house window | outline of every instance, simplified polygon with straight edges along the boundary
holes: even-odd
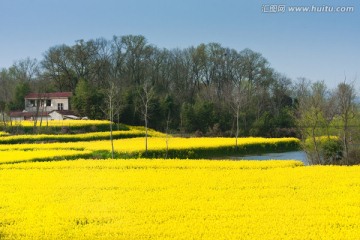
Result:
[[[35,100],[29,100],[29,103],[31,107],[34,107],[35,105]]]
[[[63,103],[58,103],[58,110],[63,110]]]
[[[49,107],[51,106],[51,100],[49,99],[47,100],[46,101],[46,106]]]

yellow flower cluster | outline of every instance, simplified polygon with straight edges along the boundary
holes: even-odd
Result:
[[[10,135],[6,132],[0,131],[0,137],[3,136],[7,136]]]
[[[360,166],[346,167],[323,166],[301,167],[301,163],[293,161],[254,161],[154,160],[88,160],[49,162],[23,163],[0,166],[0,239],[158,239],[247,239],[251,240],[264,239],[347,239],[352,240],[359,239],[360,233],[360,178],[359,174]]]
[[[9,163],[21,162],[26,161],[38,161],[45,160],[62,159],[70,157],[75,158],[84,157],[91,154],[91,151],[67,150],[37,150],[31,151],[17,150],[14,150],[10,151],[0,151],[0,164]]]
[[[148,138],[148,150],[165,150],[168,145],[168,149],[194,149],[203,148],[214,149],[214,148],[235,146],[235,138],[180,138],[176,137],[170,138],[166,142],[166,138],[158,137]],[[103,140],[101,141],[71,142],[72,143],[56,143],[34,144],[24,144],[0,145],[0,150],[23,149],[84,149],[93,151],[100,150],[110,150],[111,146],[108,140]],[[114,141],[115,150],[118,152],[135,152],[144,151],[145,147],[145,138],[141,137],[142,138],[119,139]],[[253,138],[238,138],[238,146],[245,145],[277,144],[283,142],[294,142],[298,144],[299,140],[295,138]]]
[[[33,141],[45,141],[49,140],[60,141],[86,141],[100,139],[109,139],[111,133],[107,132],[89,132],[91,133],[73,134],[61,134],[57,135],[51,134],[24,135],[19,135],[9,136],[4,133],[3,136],[6,136],[6,138],[0,138],[0,143],[26,142]],[[122,138],[135,137],[144,136],[145,134],[144,130],[138,129],[132,129],[128,130],[113,131],[113,138]],[[159,137],[163,136],[163,134],[154,130],[151,130],[148,132],[149,136],[155,136]],[[0,136],[2,136],[1,133],[0,131]]]

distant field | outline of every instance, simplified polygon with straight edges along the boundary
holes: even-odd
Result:
[[[42,121],[37,121],[36,124],[37,129],[43,131],[46,129],[57,132],[64,128],[70,131],[84,131],[88,132],[105,131],[109,131],[109,121],[105,120],[52,120],[48,121],[44,120]],[[1,120],[0,127],[4,128],[8,128],[12,132],[19,132],[17,131],[28,133],[32,133],[34,129],[34,121],[26,120],[21,121],[9,121],[4,124]],[[124,125],[121,126],[124,127]]]
[[[165,157],[168,151],[168,158],[207,158],[213,156],[223,156],[231,154],[241,154],[258,153],[284,151],[297,149],[299,144],[299,140],[292,138],[267,139],[265,138],[243,138],[239,139],[239,145],[237,149],[235,146],[235,138],[169,138],[166,144],[166,138],[162,137],[153,137],[148,139],[148,152],[147,156],[152,158],[161,157]],[[59,143],[2,144],[0,144],[0,154],[5,151],[11,154],[11,151],[57,150],[71,150],[88,151],[92,152],[95,158],[100,151],[100,159],[103,155],[108,156],[111,149],[110,140],[97,141],[86,141]],[[116,154],[123,157],[130,158],[146,156],[145,151],[145,138],[141,138],[119,139],[114,141],[114,146]],[[59,151],[59,159],[62,156]],[[43,159],[47,159],[46,154]]]
[[[321,166],[305,167],[298,161],[239,161],[143,160],[86,160],[8,164],[0,165],[0,239],[217,239],[359,239],[360,233],[360,178],[359,174],[360,166],[348,167]]]
[[[104,120],[50,120],[48,121],[45,120],[41,121],[37,121],[37,126],[44,126],[42,127],[49,126],[79,126],[77,127],[91,126],[108,125],[110,121]],[[12,120],[11,125],[28,126],[33,127],[35,122],[31,121],[25,120],[23,121],[13,121]]]
[[[34,134],[16,135],[10,136],[4,132],[2,136],[0,131],[0,144],[6,144],[29,143],[36,143],[40,142],[44,143],[51,142],[73,142],[86,141],[105,140],[109,140],[110,136],[110,132],[93,132],[77,134]],[[130,130],[113,131],[113,139],[133,138],[138,137],[144,137],[145,133],[144,129],[134,128]],[[166,135],[153,130],[148,130],[148,137],[162,137]]]

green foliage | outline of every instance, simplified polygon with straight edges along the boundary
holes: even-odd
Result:
[[[341,141],[338,137],[332,136],[321,136],[323,137],[310,138],[306,139],[305,144],[304,142],[303,147],[308,156],[309,159],[312,164],[337,164],[341,163],[342,158],[343,154],[343,146]]]
[[[162,107],[161,109],[161,104],[159,98],[157,97],[152,98],[149,105],[149,127],[157,129],[161,129],[164,125],[163,119],[164,120],[165,118],[165,112],[164,114]]]
[[[278,114],[273,114],[269,112],[264,112],[260,117],[260,118],[254,121],[249,132],[251,136],[277,137],[293,137],[297,134],[294,129],[295,127],[292,111],[290,108],[282,108]]]
[[[195,119],[195,130],[202,131],[200,132],[205,133],[207,132],[209,128],[213,127],[214,123],[214,104],[210,102],[206,101],[197,101],[194,106]]]
[[[130,89],[126,91],[125,90],[122,97],[123,99],[123,107],[121,112],[120,113],[120,117],[121,121],[125,124],[134,125],[141,125],[143,122],[139,113],[137,110],[137,99],[136,92]]]
[[[270,125],[270,114],[267,112],[266,112],[258,119],[253,122],[252,127],[250,130],[250,135],[253,136],[260,136],[265,132],[269,132],[268,129],[274,127]]]
[[[241,136],[253,135],[258,136],[286,136],[287,132],[282,130],[294,125],[284,109],[292,110],[291,81],[271,68],[269,63],[262,54],[248,49],[242,51],[225,47],[218,43],[201,44],[183,49],[170,49],[159,48],[149,43],[144,36],[127,35],[129,36],[116,36],[110,40],[102,39],[78,40],[72,45],[61,45],[52,47],[46,51],[40,65],[26,78],[23,71],[15,71],[13,85],[0,81],[0,88],[9,89],[10,95],[5,98],[8,102],[13,96],[13,86],[23,79],[31,79],[32,91],[38,92],[41,86],[46,85],[46,91],[70,91],[74,93],[70,106],[81,116],[86,116],[92,119],[104,119],[106,110],[105,103],[107,98],[104,94],[108,88],[110,80],[115,82],[121,93],[116,98],[121,100],[121,109],[116,109],[115,120],[131,125],[140,125],[144,121],[141,112],[141,95],[137,91],[145,82],[149,82],[156,93],[150,103],[148,125],[158,130],[193,134],[197,132],[202,135],[222,135],[233,136],[235,127],[233,104],[236,99],[241,99],[239,118]],[[11,108],[22,110],[24,94],[18,88],[17,98]],[[23,70],[22,65],[17,64],[18,70]],[[233,91],[240,85],[242,91]],[[46,84],[42,84],[41,79],[46,79]],[[5,95],[2,90],[0,97]]]
[[[196,131],[196,126],[195,122],[196,117],[195,113],[194,108],[190,103],[184,103],[181,108],[181,125],[183,130],[187,132],[192,132]]]
[[[81,78],[76,87],[74,96],[72,99],[72,106],[77,112],[80,116],[84,117],[88,117],[91,119],[104,119],[104,114],[100,107],[103,105],[104,100],[104,96],[97,90],[87,81]]]
[[[30,86],[29,82],[25,81],[22,81],[17,84],[15,88],[15,98],[12,103],[11,101],[10,108],[12,110],[23,110],[25,107],[25,103],[24,99],[27,94],[30,93]]]

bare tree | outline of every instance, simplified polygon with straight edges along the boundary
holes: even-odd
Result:
[[[57,91],[74,91],[78,82],[77,77],[71,63],[71,59],[73,54],[72,48],[65,45],[60,46],[52,47],[44,53],[44,58],[41,63],[42,67],[44,71],[43,76],[44,76],[51,81]]]
[[[107,110],[105,111],[108,116],[109,121],[110,121],[109,125],[110,129],[110,134],[111,152],[111,156],[113,160],[114,158],[114,153],[113,132],[113,127],[114,117],[120,107],[121,103],[120,98],[120,86],[115,83],[114,81],[110,81],[108,89],[105,91],[106,97],[105,101]]]
[[[234,86],[232,86],[229,92],[229,103],[232,110],[234,114],[236,121],[236,128],[235,137],[236,149],[238,146],[239,128],[240,124],[239,123],[240,119],[240,115],[242,108],[246,103],[247,96],[246,85],[244,81],[238,80],[240,81],[235,82]]]
[[[26,59],[15,62],[12,68],[14,74],[16,79],[20,81],[30,81],[34,80],[39,76],[40,72],[40,67],[38,61],[35,59],[26,58]]]
[[[169,110],[166,122],[166,154],[165,156],[166,160],[168,156],[169,144],[169,127],[171,120],[170,115],[171,117],[171,113]]]
[[[148,151],[148,126],[149,114],[149,110],[151,106],[151,100],[153,99],[154,95],[154,87],[151,85],[150,85],[149,81],[145,81],[142,85],[141,88],[138,89],[138,93],[140,98],[141,104],[141,111],[145,124],[145,151],[146,155]]]

